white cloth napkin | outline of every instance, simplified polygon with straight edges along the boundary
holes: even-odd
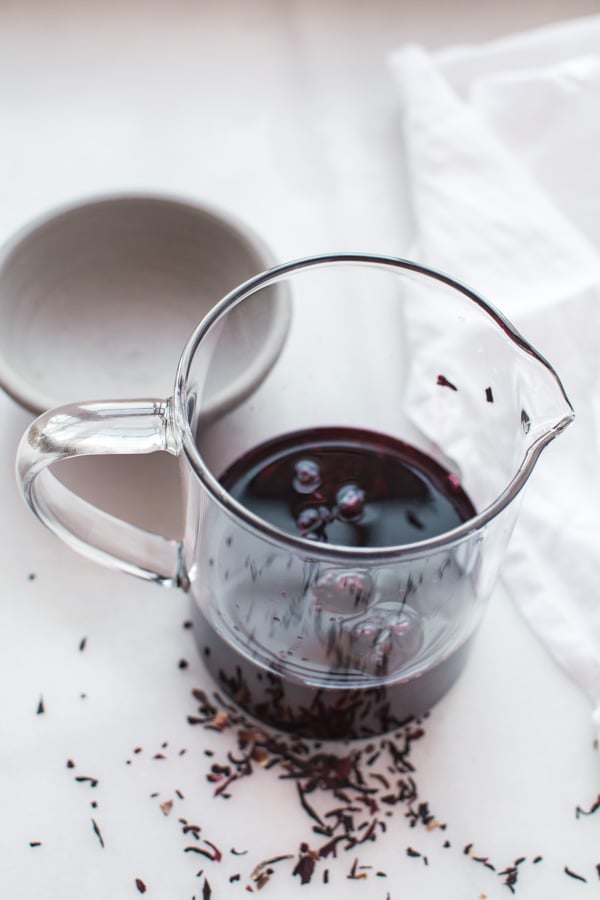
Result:
[[[413,256],[468,283],[502,309],[557,369],[578,414],[575,423],[545,451],[530,481],[502,575],[520,611],[545,645],[591,700],[595,725],[600,725],[600,16],[565,22],[479,46],[457,47],[430,54],[418,46],[405,46],[391,55],[390,65],[401,96],[405,145],[416,232]]]

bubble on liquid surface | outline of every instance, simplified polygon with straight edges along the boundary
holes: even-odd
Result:
[[[351,614],[366,609],[372,597],[374,588],[372,578],[368,573],[355,570],[343,570],[331,569],[322,574],[313,585],[313,591],[319,608],[332,612]]]
[[[318,463],[313,460],[307,459],[302,459],[297,461],[294,467],[294,472],[293,487],[296,492],[308,494],[316,490],[321,485],[321,472]]]
[[[354,484],[349,484],[342,487],[338,492],[336,498],[336,507],[339,518],[348,522],[355,522],[359,520],[363,514],[365,503],[365,492],[358,486]]]
[[[309,507],[302,510],[299,514],[296,520],[297,527],[301,535],[305,536],[311,532],[315,531],[321,525],[322,521],[319,510],[313,507]]]
[[[338,663],[344,667],[357,669],[369,675],[383,677],[398,671],[415,658],[422,646],[422,632],[419,624],[407,617],[398,618],[393,621],[381,616],[371,616],[356,623],[343,625],[340,631],[337,653]]]

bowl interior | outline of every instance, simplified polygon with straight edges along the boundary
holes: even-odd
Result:
[[[271,254],[249,230],[212,210],[166,198],[122,197],[94,201],[62,211],[21,232],[5,250],[0,263],[0,381],[17,400],[35,412],[78,400],[168,396],[171,392],[178,359],[186,340],[209,309],[234,287],[273,264]],[[285,301],[264,312],[256,323],[244,324],[257,332],[242,346],[235,371],[227,364],[227,381],[220,381],[206,401],[206,415],[223,411],[248,389],[244,373],[256,382],[267,371],[285,340],[288,311]]]

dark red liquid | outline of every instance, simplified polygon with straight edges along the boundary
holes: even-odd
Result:
[[[308,736],[324,738],[360,737],[388,731],[407,719],[422,714],[444,695],[464,667],[472,628],[465,627],[474,604],[470,582],[451,549],[408,561],[370,565],[320,562],[311,558],[309,544],[305,555],[255,542],[241,529],[226,536],[199,590],[207,596],[194,605],[197,638],[209,670],[230,695],[251,714],[277,727]],[[250,510],[279,529],[316,543],[368,548],[413,544],[449,531],[474,515],[475,509],[456,478],[422,452],[390,437],[355,429],[323,428],[287,435],[257,447],[229,467],[220,480],[230,494]]]
[[[418,542],[449,531],[475,514],[472,504],[455,477],[421,451],[385,435],[345,428],[325,429],[321,428],[287,435],[256,447],[233,464],[219,479],[231,495],[252,512],[282,530],[315,540],[346,546],[376,547],[395,546]]]

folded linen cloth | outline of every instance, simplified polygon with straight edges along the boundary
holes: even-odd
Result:
[[[390,56],[390,66],[401,96],[404,140],[416,233],[412,256],[469,284],[498,306],[555,366],[576,409],[577,421],[544,454],[531,479],[501,576],[522,614],[552,654],[590,698],[596,726],[600,732],[600,342],[600,34],[600,16],[569,21],[479,46],[452,48],[430,54],[418,46],[404,46]]]

